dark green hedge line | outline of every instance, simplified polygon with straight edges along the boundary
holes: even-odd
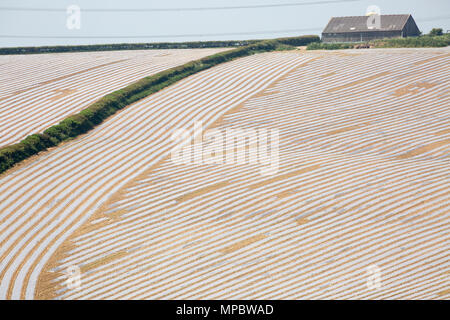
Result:
[[[418,37],[400,38],[396,39],[378,40],[373,43],[374,47],[379,48],[406,48],[429,47],[445,47],[450,45],[450,34],[446,34],[441,36],[434,36],[426,35]]]
[[[304,35],[306,36],[294,37],[288,37],[275,39],[279,42],[286,45],[295,46],[305,46],[312,43],[316,43],[321,41],[319,36],[315,35]]]
[[[195,48],[207,48],[230,47],[240,47],[259,42],[262,40],[232,40],[228,41],[208,41],[186,42],[172,43],[168,42],[156,43],[133,43],[111,44],[85,45],[57,46],[27,47],[22,47],[0,48],[0,55],[17,54],[57,53],[64,52],[86,52],[95,51],[128,50],[159,49],[172,49]],[[282,38],[278,39],[281,43],[296,46],[302,46],[314,41],[320,41],[319,36],[302,36],[296,37]]]
[[[347,49],[351,49],[355,47],[355,44],[345,43],[312,43],[307,46],[307,50],[330,50]]]
[[[247,40],[243,41],[210,41],[188,42],[172,43],[168,42],[158,43],[133,43],[111,44],[85,45],[52,46],[30,47],[22,47],[0,48],[0,55],[15,54],[26,54],[49,53],[74,52],[108,51],[127,50],[163,49],[203,48],[232,47],[238,47],[257,42],[257,40]]]
[[[266,40],[257,42],[246,46],[219,53],[166,70],[152,76],[146,77],[122,89],[113,92],[105,96],[77,114],[70,116],[59,123],[50,127],[42,133],[30,135],[19,143],[0,148],[0,174],[15,164],[50,147],[56,146],[61,142],[87,132],[94,127],[119,110],[186,77],[224,62],[261,52],[273,51],[287,45],[283,44],[276,40]]]
[[[319,42],[311,43],[307,46],[307,50],[327,50],[348,49],[352,49],[358,47],[385,48],[408,48],[431,47],[445,47],[450,45],[450,34],[446,34],[441,36],[433,36],[427,35],[416,37],[399,38],[387,39],[375,40],[362,43],[323,43]]]

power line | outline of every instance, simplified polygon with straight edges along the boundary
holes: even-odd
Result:
[[[0,38],[21,38],[30,39],[34,38],[41,39],[103,39],[101,38],[110,39],[129,39],[152,38],[176,38],[199,37],[229,36],[244,35],[257,35],[272,34],[291,33],[295,32],[300,33],[304,32],[321,31],[323,30],[323,27],[315,27],[317,28],[295,29],[272,30],[262,31],[245,32],[223,33],[193,34],[178,34],[156,35],[132,35],[128,36],[122,35],[87,36],[57,35],[53,36],[25,35],[0,35]],[[446,16],[437,16],[420,19],[416,20],[420,22],[438,21],[444,19],[450,18],[450,14]]]
[[[82,12],[162,12],[185,11],[196,11],[219,10],[251,9],[284,7],[292,7],[314,5],[334,4],[356,2],[362,1],[360,0],[324,0],[322,1],[312,1],[296,3],[275,3],[269,4],[247,5],[232,6],[198,7],[170,8],[103,8],[105,9],[97,8],[90,8],[82,9]],[[26,8],[22,7],[0,7],[0,11],[33,11],[56,12],[65,12],[66,8],[46,8],[30,7]]]
[[[150,35],[116,36],[110,36],[112,35],[104,36],[62,36],[42,36],[34,35],[36,36],[22,35],[0,35],[0,38],[29,38],[52,39],[103,39],[101,38],[110,39],[128,39],[151,38],[172,38],[195,37],[222,36],[245,35],[277,34],[282,33],[301,32],[305,32],[321,30],[320,26],[319,28],[297,29],[287,29],[283,30],[263,31],[245,32],[227,33],[221,33],[199,34],[191,34],[159,35]]]
[[[128,39],[151,38],[174,38],[195,37],[222,36],[245,35],[277,34],[284,33],[290,33],[295,32],[299,33],[304,32],[319,31],[323,30],[323,27],[315,27],[317,28],[295,29],[272,30],[262,31],[243,32],[225,33],[219,33],[197,34],[178,34],[156,35],[132,35],[128,36],[122,35],[89,36],[82,36],[60,35],[51,36],[27,35],[1,35],[0,33],[0,38],[31,38],[54,39],[99,39],[103,38],[110,39]],[[450,15],[442,16],[426,17],[421,19],[417,19],[418,22],[422,22],[437,21],[444,19],[450,18]]]

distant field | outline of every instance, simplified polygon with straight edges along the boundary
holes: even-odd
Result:
[[[134,104],[106,121],[81,139],[74,140],[30,162],[24,167],[3,176],[0,183],[0,209],[2,213],[0,241],[0,297],[33,297],[38,275],[56,248],[79,227],[113,194],[126,182],[160,161],[169,153],[172,146],[169,135],[179,126],[188,126],[195,119],[203,119],[208,125],[233,107],[271,83],[278,77],[307,58],[293,53],[281,53],[276,55],[264,54],[237,60],[197,74]]]
[[[0,147],[17,142],[30,134],[41,132],[70,115],[78,112],[109,92],[119,89],[142,78],[184,63],[228,49],[219,48],[213,49],[142,50],[103,52],[73,53],[56,53],[41,55],[18,55],[0,56],[0,116],[2,120],[0,124]]]
[[[449,48],[433,49],[384,49],[319,52],[290,51],[259,54],[232,61],[198,73],[136,103],[113,116],[87,134],[33,159],[1,176],[0,183],[0,298],[87,299],[361,299],[449,299],[450,171],[450,145]],[[169,137],[176,128],[192,128],[193,120],[201,120],[207,128],[277,128],[280,132],[279,172],[272,176],[261,176],[258,165],[176,165],[168,159],[173,144]],[[71,266],[79,266],[83,274],[79,290],[67,289],[65,269]],[[382,286],[376,290],[366,288],[367,266],[380,267]]]

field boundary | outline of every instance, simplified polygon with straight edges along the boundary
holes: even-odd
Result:
[[[17,143],[0,148],[0,174],[22,161],[47,149],[58,145],[62,142],[76,137],[89,131],[120,110],[137,101],[159,91],[184,78],[222,63],[253,54],[278,50],[289,50],[299,43],[303,44],[317,41],[316,37],[305,36],[293,38],[284,38],[260,41],[252,44],[216,54],[192,61],[180,66],[165,70],[149,77],[145,77],[123,88],[106,95],[78,113],[67,117],[58,124],[51,126],[42,133],[31,134],[24,139]]]

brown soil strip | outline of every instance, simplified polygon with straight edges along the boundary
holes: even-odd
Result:
[[[354,53],[342,52],[343,51],[339,52],[340,51],[332,53],[341,57],[352,57],[359,56],[362,54],[358,53]]]
[[[306,218],[300,218],[296,220],[296,221],[298,225],[302,225],[308,223],[310,220]]]
[[[429,62],[443,58],[450,56],[450,54],[443,54],[445,55],[441,55],[429,58],[429,59],[422,60],[414,63],[415,67],[416,66],[427,63],[428,62]]]
[[[446,290],[439,292],[438,295],[442,296],[450,294],[450,289],[446,289]]]
[[[402,88],[395,90],[394,94],[396,97],[400,97],[407,94],[415,94],[419,93],[421,88],[424,89],[428,89],[433,87],[437,84],[433,84],[425,82],[420,82],[422,83],[417,83],[408,85]]]
[[[225,182],[220,182],[194,191],[186,194],[177,198],[177,202],[178,200],[179,202],[188,200],[202,195],[210,192],[214,190],[222,188],[228,185],[230,183],[227,181],[223,181]]]
[[[319,77],[323,78],[326,78],[337,74],[337,72],[332,72],[325,74]]]
[[[281,181],[292,177],[300,175],[304,173],[319,169],[322,165],[315,165],[308,167],[285,174],[281,175],[275,177],[249,186],[252,189],[265,186],[268,184],[275,182]]]
[[[244,247],[261,240],[267,238],[265,237],[268,237],[263,234],[260,234],[243,240],[233,244],[220,250],[223,254],[228,254],[238,250]]]
[[[82,272],[86,272],[95,268],[99,267],[117,259],[121,258],[127,255],[127,251],[120,251],[113,253],[104,257],[103,258],[82,266],[80,268]]]
[[[333,135],[342,133],[347,132],[353,130],[359,129],[367,125],[368,124],[358,124],[360,125],[348,126],[350,127],[345,127],[338,129],[327,132],[325,134],[329,135]]]
[[[77,92],[77,89],[57,89],[53,91],[57,94],[55,96],[49,99],[48,100],[52,102],[58,100],[67,96],[73,93]]]
[[[396,157],[398,159],[407,159],[427,152],[445,145],[450,144],[450,139],[446,139],[446,140],[439,141],[428,144],[405,153]]]
[[[351,82],[347,84],[343,85],[328,89],[328,91],[329,93],[337,91],[354,86],[356,86],[364,83],[369,82],[376,79],[387,75],[391,73],[389,71],[385,71],[362,79]]]
[[[125,61],[130,59],[123,59],[119,60],[103,64],[86,69],[62,76],[56,78],[41,82],[30,87],[22,90],[16,91],[13,95],[21,94],[36,88],[37,87],[41,86],[62,80],[63,80],[70,77],[88,72],[94,70],[110,65],[118,63]]]
[[[446,129],[435,133],[435,135],[443,135],[450,134],[450,129]]]

